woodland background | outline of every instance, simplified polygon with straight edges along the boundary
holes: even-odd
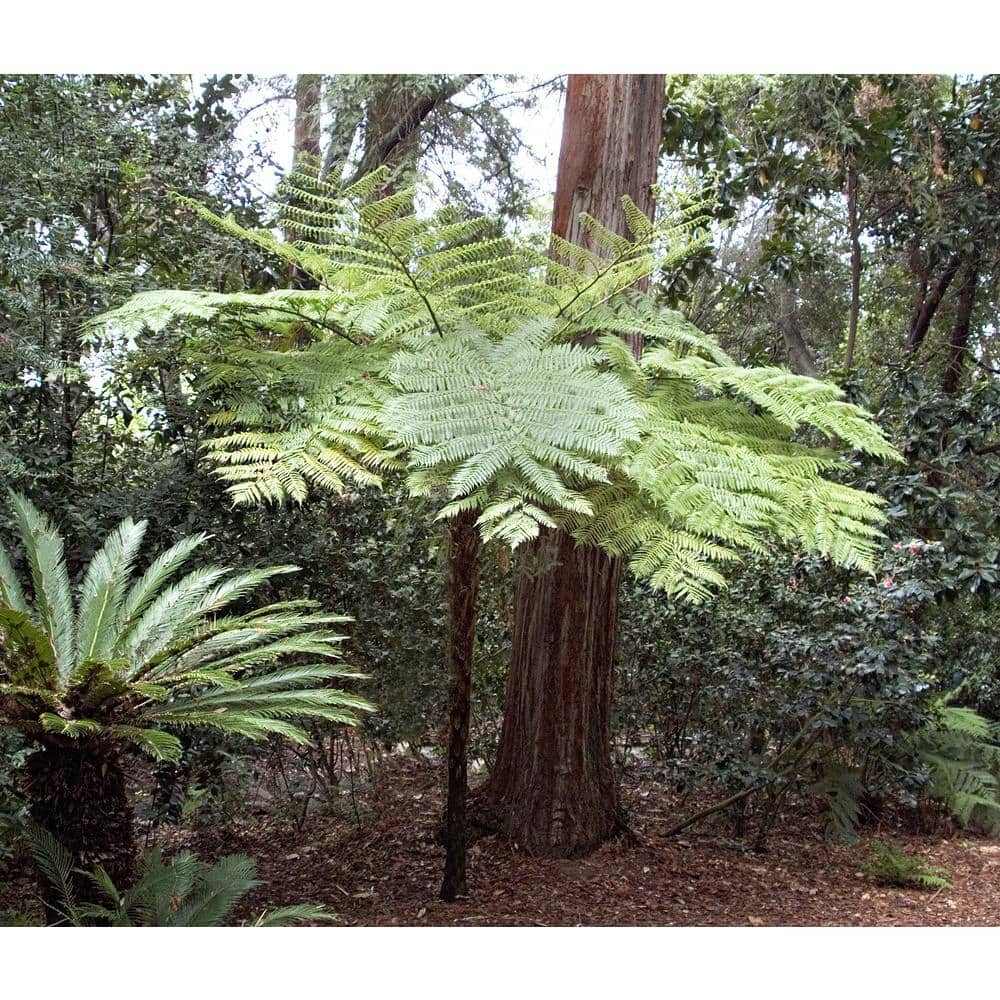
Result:
[[[831,380],[872,413],[906,461],[895,466],[853,455],[847,481],[885,497],[888,520],[875,574],[865,576],[779,546],[747,558],[708,606],[665,600],[640,581],[624,578],[615,671],[612,760],[646,830],[641,796],[664,797],[660,831],[707,806],[733,798],[709,823],[713,836],[762,852],[774,835],[789,851],[821,834],[833,843],[962,829],[986,837],[1000,830],[994,720],[1000,719],[995,590],[1000,569],[997,308],[1000,231],[1000,80],[990,75],[668,76],[659,151],[661,185],[675,192],[712,193],[711,239],[678,269],[654,276],[652,294],[713,337],[742,365],[776,364]],[[313,492],[302,504],[236,507],[202,452],[215,400],[199,389],[204,355],[197,334],[180,324],[120,342],[89,333],[88,321],[140,291],[169,288],[264,292],[300,281],[284,262],[199,223],[172,199],[176,191],[247,227],[275,227],[277,206],[260,191],[274,150],[237,140],[241,111],[259,99],[295,107],[294,153],[349,166],[355,177],[385,163],[399,184],[418,173],[431,180],[425,198],[495,217],[500,231],[546,246],[551,207],[518,169],[524,158],[517,123],[564,87],[564,80],[470,75],[224,76],[0,76],[0,479],[52,514],[66,539],[69,576],[78,581],[101,542],[124,516],[151,518],[145,544],[156,551],[200,530],[212,534],[213,560],[240,567],[295,563],[302,572],[267,583],[268,601],[310,598],[350,618],[348,660],[369,676],[356,689],[379,707],[355,730],[312,722],[313,747],[191,734],[181,763],[133,773],[139,823],[149,843],[196,843],[204,854],[222,854],[212,830],[279,829],[281,855],[270,877],[304,900],[310,892],[289,873],[317,831],[350,829],[356,848],[384,812],[380,797],[437,795],[447,705],[445,539],[433,505],[412,498],[390,476],[383,491]],[[495,763],[511,638],[516,557],[497,544],[486,548],[473,664],[472,784]],[[29,748],[12,730],[0,729],[0,861],[13,874],[3,907],[30,910],[19,842],[26,814],[21,772]],[[927,743],[945,695],[988,726]],[[435,806],[413,829],[385,833],[388,855],[414,842],[431,858]],[[416,906],[358,912],[358,884],[330,895],[360,920],[418,919]],[[818,728],[804,752],[788,755],[807,716]],[[13,538],[14,522],[3,506],[0,533]],[[987,918],[981,903],[970,903],[973,923]]]

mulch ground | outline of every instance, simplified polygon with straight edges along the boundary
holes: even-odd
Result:
[[[344,815],[316,814],[301,832],[262,819],[226,832],[213,827],[170,835],[171,846],[188,845],[206,859],[241,851],[257,859],[259,876],[267,882],[249,897],[241,915],[299,902],[322,903],[338,916],[338,925],[488,926],[923,926],[1000,924],[1000,843],[962,831],[931,834],[910,833],[899,819],[888,819],[853,846],[830,846],[822,837],[822,818],[804,809],[790,811],[770,838],[766,854],[737,849],[720,828],[666,838],[659,833],[678,817],[676,802],[662,784],[642,783],[624,792],[636,838],[611,842],[589,857],[570,861],[526,857],[498,837],[482,839],[471,848],[468,865],[468,897],[448,905],[437,899],[444,850],[432,841],[442,807],[438,770],[427,762],[395,757],[362,800],[360,826],[345,806]],[[897,844],[948,870],[954,888],[935,891],[888,888],[860,872],[872,836]],[[8,873],[12,878],[0,893],[0,909],[13,907],[10,898],[31,888],[23,873]]]
[[[213,855],[240,850],[257,859],[260,877],[268,882],[249,901],[249,911],[304,901],[323,903],[347,925],[488,926],[755,926],[759,925],[854,926],[1000,925],[1000,843],[963,832],[930,835],[909,832],[892,818],[851,846],[833,846],[824,841],[822,817],[802,811],[788,814],[762,854],[736,849],[719,830],[666,838],[658,833],[678,818],[677,804],[663,784],[644,783],[624,791],[635,838],[610,843],[588,858],[565,860],[531,858],[496,836],[478,841],[470,850],[467,876],[468,898],[447,905],[437,898],[444,852],[432,839],[442,811],[439,770],[423,761],[396,758],[364,802],[368,811],[360,826],[351,819],[317,816],[300,834],[248,828],[225,838],[204,830],[193,846]],[[935,892],[884,887],[860,872],[872,836],[897,844],[947,869],[954,888]]]

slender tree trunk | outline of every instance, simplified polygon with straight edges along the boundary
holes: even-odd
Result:
[[[461,91],[477,78],[480,74],[467,74],[448,77],[437,86],[422,94],[413,93],[399,76],[386,76],[384,89],[370,104],[367,118],[364,155],[361,162],[351,178],[351,183],[382,164],[398,165],[397,181],[415,168],[419,152],[420,131],[426,118],[436,109]]]
[[[857,200],[858,176],[856,169],[852,166],[848,172],[847,199],[851,248],[851,287],[848,336],[845,350],[844,367],[849,373],[853,367],[860,308],[861,249],[859,212]]]
[[[795,314],[795,304],[792,290],[787,284],[783,284],[780,296],[778,326],[785,344],[791,369],[799,374],[813,377],[817,376],[817,368],[811,352],[803,336]]]
[[[612,834],[618,824],[617,793],[610,752],[613,661],[617,629],[620,563],[595,548],[579,546],[564,532],[545,530],[525,560],[536,572],[521,572],[516,588],[511,666],[508,676],[505,713],[496,765],[479,803],[483,825],[497,829],[532,854],[573,857],[591,851]],[[626,232],[620,198],[627,193],[648,216],[653,209],[651,188],[655,180],[660,140],[664,81],[659,75],[577,75],[569,78],[552,231],[578,244],[589,245],[577,217],[585,211],[620,233]],[[638,354],[642,342],[632,342]]]
[[[956,392],[961,376],[970,333],[971,320],[979,274],[981,255],[977,248],[967,265],[958,298],[955,320],[949,341],[948,354],[948,364],[942,386],[944,392],[951,395]]]
[[[449,523],[449,626],[448,647],[449,683],[448,768],[447,797],[444,828],[446,860],[440,896],[449,903],[466,892],[465,876],[467,839],[466,820],[467,794],[467,747],[471,709],[471,687],[480,568],[481,537],[476,522],[476,511],[465,511]]]
[[[322,76],[318,74],[301,74],[296,77],[295,96],[294,150],[296,159],[303,155],[310,157],[317,166],[321,155],[321,104]]]
[[[134,817],[118,750],[105,744],[80,740],[68,745],[54,740],[28,757],[26,787],[32,820],[49,831],[72,855],[75,866],[88,871],[101,864],[119,889],[127,888],[134,882],[137,848],[134,826]],[[78,902],[105,902],[89,879],[75,874],[72,881]],[[52,906],[59,901],[49,884],[41,878],[40,888],[48,920],[56,917]]]
[[[321,150],[322,76],[317,74],[300,74],[296,77],[295,90],[295,111],[293,149],[293,170],[319,169]],[[309,289],[317,287],[316,281],[294,265],[290,265],[288,273],[291,284],[296,288]],[[284,227],[284,239],[289,242],[308,238],[290,219]],[[302,208],[307,206],[297,205]]]
[[[949,259],[943,271],[915,310],[912,319],[906,347],[911,351],[917,351],[922,344],[934,317],[949,286],[959,269],[962,257],[956,252]]]

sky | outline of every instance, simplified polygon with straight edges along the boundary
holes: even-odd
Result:
[[[291,167],[294,126],[294,100],[264,100],[274,94],[263,76],[262,84],[252,88],[241,96],[239,106],[246,115],[236,132],[249,163],[255,163],[250,151],[258,142],[268,153],[279,169],[260,168],[255,171],[255,184],[264,193],[273,194],[281,175]],[[519,150],[513,161],[519,174],[531,186],[533,198],[541,198],[554,192],[562,122],[563,96],[542,90],[536,106],[529,110],[516,105],[508,110],[508,118],[520,131],[527,150]],[[460,165],[458,171],[461,180],[474,180],[476,174],[468,166],[464,177]],[[526,76],[525,85],[549,78],[539,73]],[[509,91],[518,91],[523,84],[509,86]],[[459,93],[454,100],[462,103],[466,96]]]

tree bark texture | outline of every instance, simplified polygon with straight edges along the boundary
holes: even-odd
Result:
[[[295,111],[293,149],[293,169],[298,170],[312,166],[318,166],[321,154],[322,75],[317,74],[298,74],[295,84]],[[294,287],[305,289],[317,288],[317,283],[293,264],[289,269],[289,277]],[[284,226],[284,237],[286,241],[293,242],[307,237],[289,219]]]
[[[564,532],[544,529],[527,556],[516,586],[512,648],[504,718],[496,766],[479,799],[482,821],[533,854],[570,857],[590,852],[612,835],[618,823],[617,793],[610,753],[613,662],[618,621],[618,586],[622,565],[596,548],[579,546]],[[552,232],[593,250],[577,219],[585,211],[613,230],[627,233],[620,197],[627,193],[647,215],[651,214],[661,132],[664,79],[657,75],[578,75],[569,77]],[[635,339],[631,345],[638,355],[642,342]]]
[[[296,159],[304,153],[318,162],[321,152],[321,98],[322,76],[318,74],[301,74],[296,77],[295,98],[296,105],[294,129],[294,149]]]
[[[137,850],[134,827],[134,816],[119,755],[113,747],[79,740],[68,746],[54,742],[28,757],[26,787],[32,820],[49,831],[73,857],[74,866],[88,871],[101,864],[119,889],[127,888],[134,882]],[[78,902],[106,902],[89,879],[75,875],[72,882]],[[52,906],[58,902],[51,886],[42,879],[40,887],[48,918],[56,916]]]
[[[449,626],[448,647],[449,686],[448,759],[447,796],[444,827],[446,859],[440,896],[449,902],[466,893],[467,803],[467,747],[471,709],[471,689],[480,571],[481,536],[476,521],[477,511],[465,511],[450,522],[448,544],[449,582]]]
[[[967,265],[959,292],[955,318],[949,341],[948,352],[948,363],[942,386],[944,392],[951,395],[956,392],[960,381],[969,340],[972,314],[978,281],[981,258],[981,253],[977,248]]]
[[[782,288],[780,295],[778,326],[785,344],[790,368],[797,373],[811,377],[816,377],[817,369],[813,356],[802,334],[796,315],[795,298],[790,287],[786,283]]]
[[[907,346],[910,351],[917,351],[922,344],[932,321],[950,284],[959,270],[961,259],[960,254],[956,253],[950,257],[941,274],[914,311],[907,342]]]
[[[848,372],[853,368],[860,309],[861,252],[860,233],[860,220],[858,204],[858,188],[859,178],[856,170],[853,166],[848,172],[847,197],[851,251],[851,283],[848,333],[845,351],[844,367]]]
[[[422,95],[415,95],[398,76],[386,75],[384,88],[368,106],[364,153],[360,164],[347,183],[353,183],[380,165],[387,164],[398,166],[398,173],[404,175],[414,170],[420,151],[420,132],[426,118],[441,105],[445,103],[476,79],[480,74],[468,74],[449,77],[437,87]]]

